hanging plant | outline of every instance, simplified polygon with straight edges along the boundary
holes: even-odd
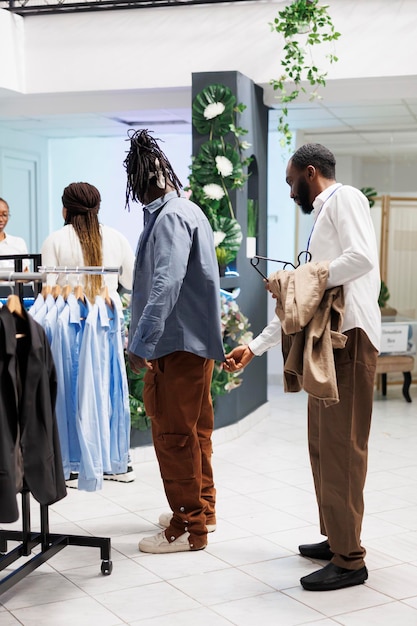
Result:
[[[282,136],[281,146],[290,146],[292,141],[292,133],[287,121],[288,111],[287,104],[294,101],[301,93],[307,93],[306,87],[302,86],[303,81],[308,82],[312,89],[309,95],[310,101],[319,98],[317,88],[325,86],[327,73],[317,67],[313,59],[312,46],[335,41],[340,37],[340,33],[336,31],[330,16],[327,11],[328,5],[319,5],[317,0],[295,0],[279,13],[272,24],[270,22],[271,30],[277,32],[284,38],[283,57],[280,62],[283,72],[280,78],[271,80],[270,83],[275,91],[279,92],[278,96],[282,106],[278,124],[278,130]],[[328,53],[327,58],[330,64],[339,60],[333,53]]]

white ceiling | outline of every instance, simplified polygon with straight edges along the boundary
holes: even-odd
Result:
[[[356,155],[385,161],[393,157],[417,157],[417,78],[412,76],[393,79],[378,79],[334,81],[323,89],[321,100],[310,102],[306,99],[291,105],[288,118],[291,128],[303,132],[304,141],[323,142],[338,155]],[[72,95],[13,96],[4,93],[0,93],[0,129],[9,129],[48,138],[125,136],[129,127],[146,127],[160,133],[191,133],[191,91],[184,88],[178,98],[178,92],[147,90],[146,96],[134,92],[88,95]],[[274,93],[268,85],[264,85],[264,101],[271,108],[270,119],[270,128],[275,130],[279,113]],[[145,108],[131,106],[136,103],[145,103]]]

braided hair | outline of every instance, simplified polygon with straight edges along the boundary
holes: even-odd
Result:
[[[62,197],[62,202],[67,211],[65,224],[71,224],[75,231],[79,239],[83,255],[84,263],[87,266],[103,266],[103,249],[102,238],[98,218],[98,214],[100,207],[101,197],[98,189],[89,183],[81,182],[69,184],[64,190]],[[85,281],[85,290],[87,298],[91,301],[94,301],[95,296],[99,294],[102,286],[102,275],[87,275]]]
[[[149,189],[156,186],[161,189],[165,189],[167,180],[171,183],[179,195],[182,185],[175,173],[165,154],[159,147],[156,140],[149,134],[148,130],[143,129],[136,131],[130,130],[128,132],[130,143],[130,148],[124,163],[127,174],[126,201],[125,206],[129,207],[129,200],[137,201],[142,203]]]

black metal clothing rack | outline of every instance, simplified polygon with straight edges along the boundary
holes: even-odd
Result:
[[[112,571],[111,550],[111,539],[85,535],[72,535],[51,533],[49,529],[49,510],[47,505],[40,505],[40,531],[31,531],[30,506],[30,491],[24,488],[21,493],[22,499],[22,531],[0,529],[0,572],[22,557],[31,555],[34,548],[39,545],[42,549],[28,561],[0,580],[0,594],[8,590],[18,582],[68,545],[74,545],[100,548],[101,570],[103,575],[110,575]],[[30,273],[22,272],[22,259],[40,257],[40,255],[15,255],[15,272],[0,273],[1,279],[6,282],[14,282],[17,287],[26,282],[32,282],[39,286],[45,281],[45,274],[37,272]],[[7,552],[7,541],[20,542],[19,545]],[[20,298],[22,292],[18,290]],[[1,257],[5,259],[11,257]]]
[[[100,548],[101,566],[102,575],[110,575],[112,571],[111,550],[111,539],[92,536],[58,534],[49,532],[49,510],[47,505],[40,505],[40,515],[41,527],[40,531],[31,531],[30,508],[30,494],[28,490],[22,490],[22,531],[6,530],[0,530],[0,572],[23,556],[30,556],[34,547],[41,545],[41,550],[28,561],[0,580],[0,593],[3,593],[67,546],[72,545]],[[22,542],[17,547],[7,552],[7,541]]]

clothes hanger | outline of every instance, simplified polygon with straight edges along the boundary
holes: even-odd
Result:
[[[15,314],[24,319],[24,316],[22,304],[20,298],[15,294],[10,294],[8,297],[6,305],[10,312]]]
[[[283,269],[286,270],[288,266],[289,266],[295,269],[301,265],[302,260],[302,256],[305,255],[305,263],[311,261],[311,253],[306,250],[299,253],[297,257],[297,261],[298,261],[296,265],[291,262],[274,259],[257,255],[251,258],[250,261],[251,264],[254,268],[263,278],[263,279],[268,280],[267,276],[265,276],[257,266],[258,266],[260,260],[275,262],[283,264]]]
[[[106,304],[111,307],[113,307],[113,303],[110,297],[107,284],[106,286],[105,284],[101,289],[100,294],[100,296],[104,299]]]
[[[42,287],[41,294],[46,300],[47,295],[48,295],[51,293],[52,289],[51,285],[45,285]]]
[[[8,297],[6,305],[10,312],[13,313],[22,318],[25,319],[25,317],[23,311],[23,307],[20,298],[15,294],[10,294]]]
[[[67,284],[63,287],[62,291],[62,295],[65,301],[66,299],[67,301],[68,295],[72,292],[72,288],[71,285]]]
[[[85,301],[85,296],[83,291],[83,287],[81,284],[77,284],[74,288],[74,295],[78,301],[79,300]]]
[[[60,285],[57,284],[53,286],[51,292],[52,296],[56,299],[61,293],[62,289]]]
[[[78,280],[77,284],[74,288],[74,296],[75,296],[77,300],[82,300],[84,303],[86,298],[84,294],[83,287],[80,281],[80,277],[78,274]],[[78,266],[76,269],[76,273],[78,273]]]
[[[63,288],[62,289],[62,297],[65,299],[63,300],[67,300],[68,296],[72,291],[72,286],[69,284],[68,279],[68,274],[66,277],[66,282]]]

